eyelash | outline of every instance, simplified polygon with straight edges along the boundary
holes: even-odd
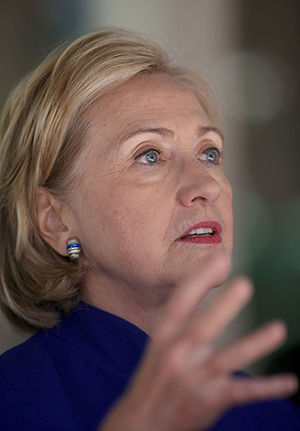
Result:
[[[214,151],[216,154],[216,160],[215,162],[211,162],[207,160],[204,160],[210,164],[217,165],[219,165],[221,160],[223,156],[222,152],[217,148],[215,147],[209,147],[204,150],[202,154],[204,154],[210,151]],[[158,155],[162,154],[160,153],[162,152],[155,148],[150,148],[134,157],[134,160],[138,160],[149,153],[154,152]],[[158,159],[156,162],[152,163],[141,163],[144,165],[149,166],[157,164],[159,161]],[[200,160],[202,160],[201,157]]]

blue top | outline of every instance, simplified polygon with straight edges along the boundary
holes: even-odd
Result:
[[[63,318],[59,326],[46,331],[40,330],[28,340],[3,354],[0,358],[0,431],[95,431],[102,418],[125,389],[129,379],[140,359],[148,337],[142,330],[123,319],[81,302],[73,311],[71,315]],[[274,401],[246,405],[230,410],[210,431],[283,431],[300,430],[300,409],[287,401]]]

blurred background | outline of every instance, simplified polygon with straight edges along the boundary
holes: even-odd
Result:
[[[288,340],[280,350],[249,371],[296,370],[300,361],[300,246],[300,146],[299,142],[300,42],[300,4],[299,0],[158,0],[2,0],[0,14],[0,60],[1,64],[0,101],[1,107],[13,86],[61,41],[104,26],[120,26],[142,33],[162,45],[178,63],[188,66],[201,73],[214,89],[222,111],[225,137],[225,169],[234,187],[235,243],[233,274],[246,273],[254,280],[256,291],[253,301],[230,328],[227,338],[235,337],[272,318],[279,318],[286,321],[288,328]],[[17,333],[1,319],[0,324],[0,353],[25,339],[26,335]]]

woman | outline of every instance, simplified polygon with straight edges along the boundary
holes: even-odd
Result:
[[[232,200],[231,187],[222,169],[223,142],[211,96],[204,82],[187,71],[171,65],[160,49],[123,30],[110,29],[84,36],[51,54],[14,92],[4,110],[1,127],[1,309],[12,323],[20,327],[39,330],[29,340],[5,353],[1,358],[1,430],[155,430],[202,430],[212,426],[214,430],[299,429],[299,410],[286,401],[253,402],[287,396],[296,390],[296,380],[288,375],[254,379],[232,373],[280,346],[285,337],[284,325],[278,321],[269,324],[254,333],[219,350],[213,348],[213,343],[252,295],[250,282],[242,278],[233,281],[208,308],[200,312],[199,305],[208,291],[226,280],[232,248]]]

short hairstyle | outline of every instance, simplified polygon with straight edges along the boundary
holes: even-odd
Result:
[[[139,73],[164,73],[191,88],[194,92],[208,117],[214,125],[217,121],[217,113],[211,91],[203,79],[189,71],[174,65],[160,48],[133,33],[120,29],[110,28],[82,36],[71,43],[60,47],[53,52],[17,86],[9,98],[2,113],[0,125],[0,240],[1,247],[0,262],[0,308],[11,323],[22,329],[50,328],[59,322],[61,312],[68,313],[80,299],[81,280],[87,269],[54,251],[40,236],[37,227],[37,191],[39,186],[43,186],[55,196],[67,202],[72,188],[76,185],[80,161],[85,149],[82,141],[88,127],[88,119],[84,114],[92,103],[102,96]]]

